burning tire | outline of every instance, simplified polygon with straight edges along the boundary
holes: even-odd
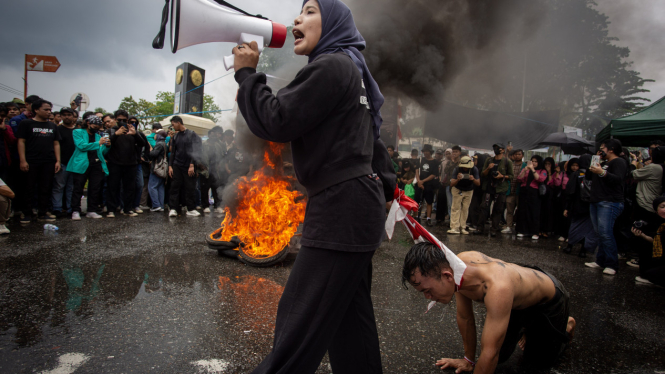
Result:
[[[217,250],[219,255],[232,258],[238,258],[240,243],[239,239],[237,237],[233,237],[231,241],[223,241],[214,239],[221,237],[217,229],[216,231],[208,235],[206,235],[205,239],[206,243],[210,249]]]
[[[244,263],[251,266],[258,267],[269,267],[279,263],[283,261],[287,256],[289,252],[289,247],[287,244],[281,251],[274,255],[269,257],[257,259],[252,257],[248,255],[244,252],[244,247],[239,247],[238,259]]]

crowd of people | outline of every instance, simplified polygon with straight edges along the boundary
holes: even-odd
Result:
[[[217,125],[211,129],[205,142],[194,131],[187,129],[180,116],[172,116],[168,130],[159,123],[153,123],[149,132],[139,131],[139,119],[120,109],[113,113],[87,112],[81,116],[77,110],[66,107],[57,112],[53,111],[51,102],[34,95],[21,100],[0,104],[0,234],[10,234],[7,223],[10,218],[25,225],[35,221],[52,222],[59,218],[70,218],[75,221],[82,220],[82,209],[88,219],[113,218],[120,213],[133,218],[148,210],[152,212],[168,211],[172,218],[183,212],[188,216],[199,216],[203,213],[223,213],[219,191],[230,181],[250,171],[250,163],[236,144],[233,130],[224,130]],[[87,209],[81,205],[87,189]]]
[[[400,187],[421,206],[419,211],[413,214],[419,222],[424,218],[428,227],[440,224],[449,226],[448,235],[469,234],[484,235],[513,234],[518,238],[541,240],[549,238],[562,242],[563,252],[569,254],[579,245],[578,256],[584,258],[597,251],[595,261],[584,263],[587,267],[600,269],[606,275],[615,275],[619,269],[619,260],[627,260],[627,265],[640,268],[640,276],[635,278],[638,283],[665,285],[665,264],[663,260],[660,236],[665,230],[665,200],[662,187],[665,176],[665,143],[660,140],[653,140],[644,155],[639,151],[631,152],[624,148],[619,140],[611,139],[602,143],[596,155],[587,154],[558,163],[551,157],[544,158],[536,154],[525,160],[525,151],[500,144],[493,144],[493,155],[477,154],[471,157],[459,146],[435,151],[431,145],[425,144],[421,151],[413,148],[410,158],[400,158],[393,146],[388,146]]]

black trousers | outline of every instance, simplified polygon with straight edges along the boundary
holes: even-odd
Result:
[[[50,162],[46,163],[29,163],[29,168],[28,172],[23,174],[26,182],[25,187],[25,191],[23,205],[23,212],[26,217],[32,217],[32,200],[37,192],[38,210],[38,215],[43,216],[48,211],[51,201],[52,184],[55,172],[55,162]]]
[[[107,179],[108,199],[107,204],[109,212],[114,212],[120,204],[120,199],[122,199],[125,213],[133,210],[134,206],[135,189],[137,170],[136,165],[122,165],[112,164],[108,163],[107,166],[109,170],[109,174]],[[120,196],[120,186],[122,182],[122,196]]]
[[[529,236],[534,235],[539,235],[540,231],[540,207],[541,201],[538,189],[535,189],[527,186],[520,189],[520,203],[518,207],[517,217],[516,232]]]
[[[173,164],[173,175],[170,188],[169,203],[170,209],[177,209],[180,205],[180,197],[181,189],[183,189],[186,205],[188,210],[192,211],[196,209],[196,186],[197,176],[191,177],[188,174],[188,168],[184,168]]]
[[[548,276],[554,283],[556,290],[556,294],[551,300],[539,305],[520,310],[512,310],[504,341],[499,353],[499,363],[503,363],[512,355],[518,342],[524,333],[527,339],[524,354],[524,362],[528,365],[540,367],[553,365],[568,343],[570,337],[566,331],[569,315],[569,293],[561,283],[553,276],[536,267],[532,268],[544,277]]]
[[[483,199],[481,203],[480,210],[476,224],[478,230],[482,232],[484,229],[487,218],[490,214],[490,210],[492,202],[495,202],[491,214],[491,230],[498,231],[501,218],[505,209],[506,195],[505,193],[489,193],[485,192],[483,195]]]
[[[220,203],[217,192],[218,184],[213,176],[211,176],[208,178],[201,176],[200,179],[200,186],[202,206],[204,209],[210,207],[208,196],[208,191],[212,189],[212,194],[214,202],[213,208],[217,207]]]
[[[103,187],[103,182],[105,174],[100,161],[95,163],[91,163],[84,174],[73,173],[73,182],[74,186],[72,196],[72,211],[81,213],[81,201],[86,181],[89,180],[88,187],[88,191],[87,212],[99,212],[101,200],[101,191]]]
[[[326,352],[328,352],[333,373],[348,374],[367,374],[382,373],[378,336],[370,293],[372,272],[371,260],[374,252],[346,252],[306,247],[301,247],[278,306],[273,350],[252,373],[257,374],[306,374],[315,372]]]

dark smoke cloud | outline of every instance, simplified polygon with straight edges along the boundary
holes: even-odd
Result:
[[[365,0],[350,2],[356,23],[368,44],[365,56],[376,80],[384,91],[400,91],[431,110],[436,105],[457,76],[463,72],[475,58],[489,56],[511,38],[522,39],[531,34],[537,29],[545,12],[539,2],[518,0],[496,1],[474,1],[462,0],[440,1],[414,0]]]

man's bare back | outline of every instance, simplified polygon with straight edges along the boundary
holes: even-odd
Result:
[[[549,301],[555,296],[556,289],[551,279],[543,273],[534,269],[524,267],[498,259],[492,258],[482,253],[473,251],[459,253],[458,257],[467,264],[467,269],[464,274],[464,281],[459,293],[474,301],[483,303],[487,294],[494,291],[495,286],[508,287],[512,288],[512,304],[511,309],[523,309]]]

